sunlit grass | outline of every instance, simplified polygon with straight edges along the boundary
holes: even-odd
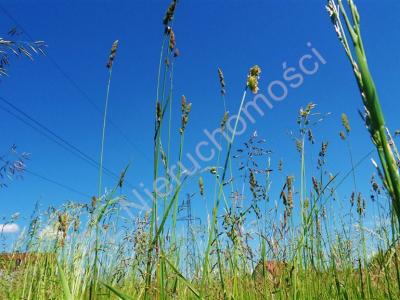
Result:
[[[378,153],[381,165],[376,164],[377,176],[371,179],[371,198],[389,202],[388,207],[372,201],[370,208],[378,210],[375,226],[365,227],[366,198],[357,187],[357,167],[359,163],[352,154],[350,121],[344,113],[341,118],[343,128],[338,135],[349,154],[346,174],[331,173],[326,164],[331,141],[322,141],[312,132],[327,115],[319,112],[316,104],[310,103],[300,109],[297,118],[298,127],[292,131],[293,149],[284,149],[298,154],[297,174],[286,174],[283,161],[274,161],[267,143],[254,132],[243,145],[234,144],[238,121],[249,92],[257,93],[262,70],[256,65],[243,72],[243,93],[237,104],[237,117],[231,133],[226,130],[228,114],[225,101],[226,85],[222,69],[217,71],[223,101],[222,120],[217,126],[228,135],[224,150],[218,151],[216,162],[189,176],[178,162],[177,183],[171,186],[172,191],[161,196],[158,191],[154,190],[151,210],[133,216],[124,211],[124,196],[117,193],[123,184],[128,167],[122,170],[120,179],[112,189],[103,192],[102,173],[110,82],[115,50],[111,55],[107,66],[109,73],[101,143],[99,177],[99,194],[87,203],[67,203],[60,207],[35,212],[28,227],[15,244],[11,253],[0,255],[0,299],[264,299],[400,299],[400,276],[398,251],[399,179],[395,145],[385,126],[383,115],[371,75],[368,70],[359,27],[359,17],[353,1],[348,2],[353,24],[351,25],[342,2],[329,1],[327,8],[353,69],[363,102],[367,110],[365,120]],[[155,106],[153,180],[164,175],[171,184],[173,180],[168,173],[175,151],[179,162],[183,161],[186,128],[190,126],[190,115],[196,112],[184,95],[176,105],[173,93],[173,67],[179,54],[172,24],[177,4],[174,0],[166,12],[157,80]],[[199,194],[204,203],[213,203],[204,227],[194,233],[193,241],[187,241],[177,225],[179,202],[187,188]],[[336,190],[347,179],[354,183],[350,199],[340,199]],[[174,108],[181,111],[178,130],[174,131],[172,120]],[[187,256],[186,243],[196,243],[196,250],[192,257]],[[354,47],[350,48],[342,22],[343,17]],[[271,192],[272,183],[281,187],[278,195]],[[318,152],[318,157],[309,157],[308,148]],[[283,180],[271,182],[274,171]],[[179,140],[177,149],[172,148],[174,136]],[[335,212],[337,205],[347,210]],[[241,198],[250,195],[245,201]]]

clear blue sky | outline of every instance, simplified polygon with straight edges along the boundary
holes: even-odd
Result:
[[[1,3],[0,31],[4,34],[17,23],[36,40],[44,40],[48,45],[48,57],[35,57],[34,63],[13,58],[8,77],[0,83],[0,96],[4,97],[97,160],[99,155],[102,116],[92,107],[87,98],[99,107],[103,107],[107,76],[105,65],[112,42],[119,38],[120,45],[113,72],[109,116],[129,139],[129,144],[114,127],[108,126],[106,140],[105,165],[117,173],[131,160],[132,164],[127,179],[135,187],[142,181],[149,185],[152,177],[152,142],[156,76],[163,29],[161,20],[170,1],[5,1]],[[315,75],[307,77],[301,88],[290,90],[288,98],[278,104],[262,118],[258,118],[254,128],[248,128],[247,137],[256,129],[260,136],[268,140],[268,147],[274,151],[274,164],[283,157],[287,173],[298,175],[298,158],[292,141],[285,132],[295,128],[298,109],[311,101],[318,104],[318,110],[333,113],[317,130],[318,139],[329,140],[328,166],[334,172],[347,172],[349,164],[346,147],[339,139],[340,114],[346,111],[351,121],[353,153],[356,160],[364,155],[372,148],[368,134],[357,114],[361,102],[351,70],[334,32],[324,7],[326,1],[252,1],[200,1],[180,0],[174,22],[177,44],[181,54],[175,65],[175,128],[179,127],[180,95],[185,94],[193,106],[186,135],[185,148],[189,152],[204,136],[202,131],[205,127],[211,130],[219,124],[223,110],[216,71],[219,66],[224,70],[228,93],[227,104],[231,112],[237,111],[248,68],[258,63],[263,69],[260,85],[261,92],[265,91],[270,81],[282,78],[282,63],[287,62],[289,66],[296,64],[301,56],[309,52],[306,42],[311,42],[328,61]],[[394,130],[398,125],[398,115],[400,55],[400,3],[396,1],[369,0],[358,2],[367,53],[389,126]],[[31,153],[29,169],[90,195],[97,194],[97,171],[6,113],[0,110],[1,151],[5,151],[12,144],[17,144],[19,149]],[[6,189],[0,190],[0,216],[6,216],[18,211],[28,217],[37,201],[44,208],[50,205],[59,205],[68,200],[85,201],[89,199],[27,174],[22,181],[15,181]],[[367,194],[372,167],[367,160],[358,171],[358,180]],[[198,200],[194,206],[199,213],[205,206]],[[111,186],[114,180],[106,176],[106,185]],[[342,197],[348,196],[351,190],[342,189]],[[283,182],[275,180],[277,190]],[[20,39],[30,40],[25,34]],[[4,14],[4,8],[13,19]]]

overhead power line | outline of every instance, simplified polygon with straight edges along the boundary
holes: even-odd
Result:
[[[36,177],[48,182],[52,184],[57,186],[74,193],[77,194],[78,194],[86,198],[90,198],[91,196],[74,188],[64,184],[56,181],[43,175],[37,173],[27,169],[25,169],[24,172],[25,172]]]
[[[16,118],[34,130],[38,132],[70,153],[84,161],[93,167],[98,169],[100,165],[97,161],[85,153],[76,146],[71,143],[64,138],[60,136],[43,124],[16,106],[8,100],[0,96],[0,101],[6,104],[18,113],[16,113],[7,108],[3,106],[0,106],[0,109],[8,113]],[[107,168],[103,167],[105,174],[118,180],[119,179],[119,175]]]
[[[78,92],[91,106],[91,107],[101,115],[103,114],[103,111],[78,84],[72,77],[68,75],[51,55],[47,53],[46,56],[50,61],[57,71],[68,81],[71,86],[75,88]],[[124,131],[110,118],[108,118],[108,122],[113,129],[118,132],[129,146],[134,150],[141,154],[146,160],[150,160],[146,153],[140,149],[138,145],[132,141]],[[31,34],[18,22],[16,18],[12,16],[6,8],[0,4],[0,9],[15,25],[20,28],[25,35],[32,41],[34,40]]]

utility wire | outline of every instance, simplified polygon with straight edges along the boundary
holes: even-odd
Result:
[[[97,169],[98,165],[89,161],[78,155],[65,145],[61,143],[56,139],[52,136],[48,134],[39,127],[37,127],[30,123],[20,116],[4,106],[0,105],[0,109],[6,112],[24,124],[45,137],[55,143],[68,152],[69,152],[83,160],[92,166]],[[86,194],[64,184],[60,183],[53,179],[49,178],[37,173],[30,170],[24,170],[28,173],[43,180],[58,186],[75,193],[85,197],[92,197]],[[128,182],[126,183],[132,187],[132,185]],[[115,172],[113,176],[115,179]],[[106,173],[110,176],[108,172]],[[1,101],[1,96],[0,99]]]
[[[26,169],[23,171],[43,180],[53,184],[71,192],[78,194],[86,198],[90,198],[91,196],[83,192],[79,191],[74,188],[64,184],[56,181],[43,175],[37,173],[27,169]]]
[[[70,149],[66,147],[66,146],[55,139],[41,130],[30,123],[9,109],[1,105],[0,104],[0,109],[4,111],[12,116],[18,120],[34,130],[44,136],[48,139],[52,141],[57,144],[65,150],[69,152],[70,150]]]
[[[5,103],[24,117],[37,126],[34,126],[24,119],[1,105],[0,108],[13,116],[25,124],[46,137],[50,140],[54,142],[61,147],[72,154],[81,159],[90,165],[95,168],[99,168],[99,163],[94,159],[72,144],[54,132],[46,126],[38,121],[28,114],[17,107],[5,98],[0,96],[0,101]],[[118,180],[120,176],[105,167],[103,167],[104,172],[110,176]]]
[[[103,111],[77,83],[73,78],[66,73],[57,62],[51,55],[47,53],[46,56],[57,70],[81,95],[92,107],[95,110],[101,115],[103,114]],[[116,123],[108,117],[108,122],[114,130],[116,130],[131,147],[142,155],[146,160],[150,160],[146,153],[140,149],[138,145],[132,141]],[[4,6],[0,4],[0,8],[3,12],[16,26],[20,28],[27,37],[32,41],[34,41],[33,37],[25,29],[5,8]]]

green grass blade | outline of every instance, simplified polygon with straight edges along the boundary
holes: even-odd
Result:
[[[66,277],[64,271],[58,261],[57,260],[57,265],[59,273],[60,281],[63,289],[64,297],[65,300],[74,300],[74,298],[71,293]]]
[[[167,263],[175,273],[185,284],[193,293],[197,298],[198,299],[202,299],[199,292],[195,289],[191,283],[186,279],[172,263],[164,256],[164,258]]]
[[[106,283],[102,282],[100,283],[102,284],[117,296],[121,299],[124,300],[133,300],[135,299],[131,297],[126,295],[117,289]]]

